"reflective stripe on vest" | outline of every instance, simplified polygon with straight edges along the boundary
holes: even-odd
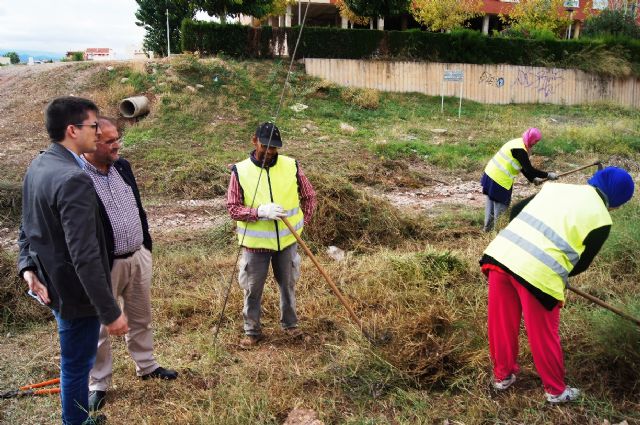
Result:
[[[501,186],[508,190],[513,186],[513,181],[518,174],[522,167],[520,163],[513,156],[511,152],[512,149],[523,149],[527,151],[523,141],[520,137],[519,139],[514,139],[504,144],[492,158],[485,168],[485,173],[493,180]]]
[[[247,229],[246,232],[245,237],[247,236],[257,238],[275,238],[280,237],[281,239],[285,237],[291,235],[291,231],[285,227],[277,232],[273,231],[265,231],[251,230]],[[296,226],[293,226],[294,230],[298,231],[303,228],[303,222],[299,222]],[[245,230],[237,227],[237,233],[241,235]]]
[[[260,176],[260,167],[256,166],[249,158],[236,164],[238,179],[243,191],[243,202],[245,206],[257,207],[272,202],[279,204],[285,209],[286,216],[299,235],[303,230],[304,218],[299,202],[297,175],[297,168],[295,160],[286,156],[278,155],[276,163],[271,167],[264,169]],[[282,250],[296,242],[295,237],[280,220],[260,220],[253,222],[237,221],[237,235],[239,243],[248,248],[264,248],[276,251]],[[255,200],[251,199],[255,192]]]
[[[484,253],[501,263],[512,272],[543,292],[559,300],[564,300],[564,289],[569,274],[578,262],[585,248],[584,240],[590,232],[598,228],[611,224],[611,218],[604,203],[593,187],[586,185],[572,185],[553,183],[546,183],[541,190],[493,241],[488,246]]]

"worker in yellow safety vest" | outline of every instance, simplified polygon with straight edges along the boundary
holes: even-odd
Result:
[[[536,128],[529,128],[520,138],[514,139],[504,144],[486,165],[481,181],[483,192],[486,198],[485,207],[484,231],[488,232],[492,230],[498,217],[509,207],[511,201],[513,181],[520,171],[531,182],[540,179],[556,180],[558,177],[557,173],[541,171],[531,165],[529,155],[534,145],[540,141],[542,137],[540,130]]]
[[[227,194],[227,208],[232,219],[236,220],[238,241],[242,248],[242,254],[238,265],[239,269],[238,281],[244,292],[243,316],[245,337],[239,342],[242,347],[249,348],[258,344],[263,338],[261,326],[261,300],[270,262],[280,291],[281,325],[285,333],[291,337],[301,336],[296,313],[295,284],[300,275],[300,258],[295,237],[281,221],[281,217],[286,217],[299,234],[312,217],[316,204],[316,196],[313,188],[297,161],[290,157],[278,154],[278,148],[283,147],[280,131],[274,124],[267,122],[258,127],[252,140],[254,149],[246,159],[234,165]]]
[[[609,212],[630,200],[634,191],[634,181],[626,171],[615,167],[609,167],[595,173],[585,185],[546,183],[538,194],[519,203],[512,209],[510,222],[487,247],[480,262],[489,284],[488,307],[488,337],[494,377],[493,386],[498,390],[505,390],[515,382],[519,367],[517,362],[520,322],[523,317],[535,366],[541,378],[548,402],[559,403],[576,400],[581,392],[577,389],[566,385],[563,353],[558,332],[561,307],[565,299],[565,288],[568,278],[586,270],[608,237],[612,222]]]

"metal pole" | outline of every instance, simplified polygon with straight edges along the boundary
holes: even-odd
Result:
[[[441,112],[443,115],[444,109],[444,78],[441,83]]]
[[[167,7],[166,12],[166,16],[167,36],[167,53],[168,51],[167,57],[170,57],[170,38],[169,19],[169,12]]]
[[[461,107],[463,92],[463,81],[460,82],[461,88],[460,93],[459,110],[459,118],[461,118]]]
[[[298,3],[298,21],[298,26],[300,26],[301,20],[301,4],[302,0],[299,0]]]

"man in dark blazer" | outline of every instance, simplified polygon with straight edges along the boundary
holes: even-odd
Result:
[[[88,415],[88,385],[89,373],[95,360],[100,324],[104,324],[111,335],[125,335],[128,331],[127,319],[121,311],[111,292],[110,271],[104,233],[99,214],[96,196],[92,181],[82,169],[81,154],[95,151],[97,138],[100,133],[97,117],[98,109],[90,100],[74,97],[62,97],[54,100],[48,105],[45,113],[47,130],[52,142],[49,148],[35,159],[28,168],[23,185],[22,221],[19,242],[18,269],[33,295],[52,309],[58,325],[61,353],[60,365],[61,375],[62,424],[67,425],[96,424]]]

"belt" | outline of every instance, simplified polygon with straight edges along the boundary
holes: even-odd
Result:
[[[140,248],[128,253],[117,255],[114,256],[114,259],[124,259],[129,258],[135,254],[136,252],[140,250]]]

